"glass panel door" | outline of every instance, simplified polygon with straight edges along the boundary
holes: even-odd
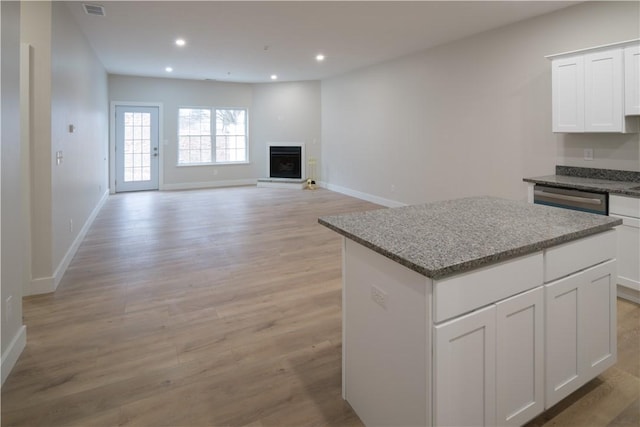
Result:
[[[159,157],[158,128],[158,107],[116,106],[116,192],[151,190],[158,190],[158,161]]]

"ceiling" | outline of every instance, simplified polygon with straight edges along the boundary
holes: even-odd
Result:
[[[275,73],[280,81],[319,80],[391,59],[579,3],[574,1],[320,1],[110,1],[90,0],[83,3],[104,5],[105,16],[86,15],[81,1],[67,1],[68,7],[108,72],[114,74],[255,83],[271,81],[270,76]],[[179,36],[187,41],[185,47],[177,47],[174,42]],[[322,52],[327,58],[322,62],[316,62],[315,55]],[[174,68],[170,74],[164,70],[167,66]]]

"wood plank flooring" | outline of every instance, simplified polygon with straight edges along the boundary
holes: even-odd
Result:
[[[341,397],[341,249],[340,236],[317,224],[317,216],[379,208],[372,204],[325,190],[305,191],[249,187],[177,192],[143,192],[110,196],[54,294],[24,298],[24,311],[28,345],[2,389],[2,426],[363,426],[359,419]],[[619,364],[529,425],[638,426],[640,394],[639,306],[619,300]]]

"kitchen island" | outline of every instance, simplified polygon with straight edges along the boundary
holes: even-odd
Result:
[[[489,197],[479,197],[320,218],[318,222],[343,235],[343,395],[366,425],[521,425],[559,401],[616,362],[615,306],[616,236],[613,228],[621,223],[619,219]]]

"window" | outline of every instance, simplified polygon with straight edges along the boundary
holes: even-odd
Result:
[[[178,165],[188,165],[245,162],[247,161],[247,112],[243,109],[180,108],[178,115]]]

